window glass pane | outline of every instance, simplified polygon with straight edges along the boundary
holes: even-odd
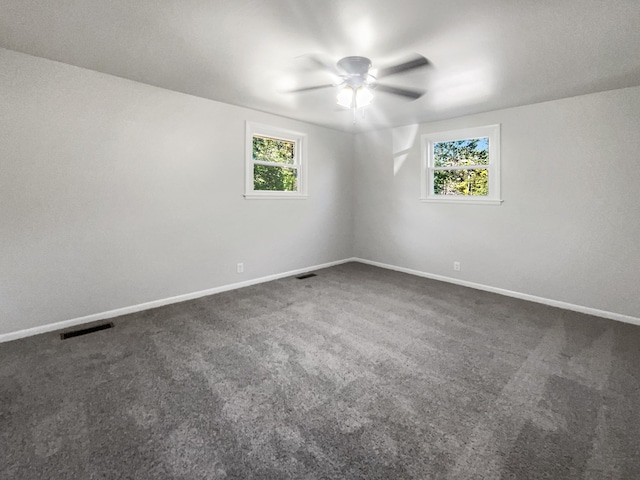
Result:
[[[295,142],[272,138],[259,136],[253,136],[253,161],[259,161],[288,164],[294,164],[294,150]]]
[[[488,196],[488,169],[465,169],[463,170],[438,170],[434,171],[434,195],[461,196]]]
[[[434,167],[448,166],[453,167],[467,165],[488,165],[489,161],[489,137],[482,137],[480,138],[443,142],[438,142],[433,144],[434,154]]]
[[[284,167],[260,165],[254,165],[254,190],[259,191],[280,191],[297,192],[297,169]]]

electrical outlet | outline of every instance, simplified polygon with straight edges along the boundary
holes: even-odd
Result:
[[[238,263],[237,266],[237,272],[238,274],[243,273],[244,269],[244,267],[243,263]]]
[[[453,270],[455,271],[459,271],[461,270],[461,266],[460,262],[456,261],[454,261],[453,264]]]

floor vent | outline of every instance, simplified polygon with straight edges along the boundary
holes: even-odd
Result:
[[[314,277],[318,275],[314,273],[307,273],[309,274],[305,274],[295,277],[298,279],[304,279]]]
[[[113,323],[109,322],[109,323],[99,325],[82,329],[77,330],[63,333],[60,334],[62,340],[88,334],[107,329],[113,328]]]

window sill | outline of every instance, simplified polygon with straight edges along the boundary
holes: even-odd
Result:
[[[297,193],[293,194],[289,194],[278,192],[274,192],[272,193],[248,193],[244,194],[245,199],[250,200],[279,199],[279,200],[286,199],[290,199],[303,200],[308,198],[308,195],[299,194]]]
[[[485,199],[469,197],[459,198],[461,197],[445,198],[439,198],[430,197],[426,198],[421,198],[420,201],[426,203],[439,203],[462,204],[492,205],[499,205],[503,203],[503,199]]]

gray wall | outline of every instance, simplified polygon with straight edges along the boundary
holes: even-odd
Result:
[[[640,87],[611,91],[440,122],[352,135],[169,91],[0,49],[0,335],[7,333],[290,271],[355,256],[409,269],[640,318],[640,214]],[[422,133],[496,123],[502,123],[502,188],[504,203],[500,206],[429,204],[420,202],[419,138]],[[245,119],[309,133],[309,199],[257,201],[243,199]],[[236,262],[245,262],[245,274],[235,274]],[[462,262],[462,272],[452,272],[452,261]]]
[[[153,87],[38,58],[0,49],[0,334],[30,328],[325,263],[350,257],[352,244],[351,191],[352,135]],[[245,119],[309,133],[309,198],[305,200],[244,200],[244,171]],[[236,274],[236,262],[244,262],[245,274]]]
[[[357,257],[423,272],[634,317],[640,317],[640,87],[636,87],[571,98],[439,122],[360,134],[355,137],[356,157],[354,195],[354,252]],[[502,196],[505,202],[499,206],[420,203],[420,134],[495,123],[501,123]],[[462,271],[453,272],[452,261],[461,261]]]

